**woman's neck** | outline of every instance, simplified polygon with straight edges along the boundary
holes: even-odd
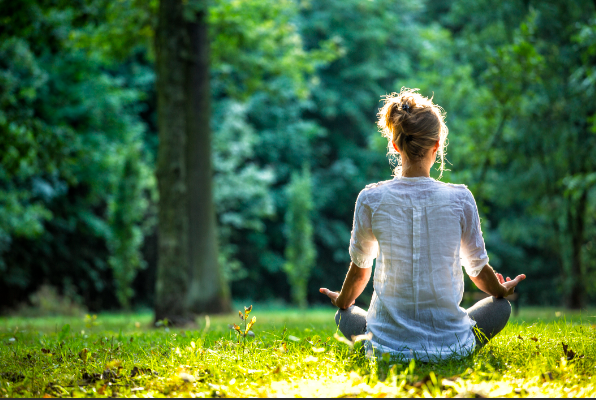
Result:
[[[410,163],[405,160],[402,160],[402,177],[430,177],[430,168],[433,163],[428,163],[423,160],[420,162]]]

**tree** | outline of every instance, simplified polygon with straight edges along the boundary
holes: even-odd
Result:
[[[293,301],[302,308],[307,307],[307,285],[311,271],[315,264],[316,256],[316,251],[313,239],[313,225],[311,219],[311,215],[313,208],[311,175],[308,168],[304,167],[301,174],[294,172],[290,183],[287,188],[288,206],[286,213],[286,231],[287,245],[285,254],[287,261],[284,267],[291,288]]]
[[[593,156],[596,146],[596,139],[590,123],[596,113],[589,65],[593,60],[590,45],[591,30],[589,19],[595,10],[592,1],[533,3],[514,0],[502,2],[495,8],[493,2],[459,0],[454,3],[448,20],[462,51],[462,58],[467,59],[473,67],[477,85],[489,90],[494,106],[477,110],[490,118],[500,114],[502,118],[492,129],[477,157],[466,167],[479,170],[474,186],[483,189],[478,201],[488,216],[487,244],[504,268],[523,268],[534,277],[525,284],[524,289],[533,291],[534,302],[541,296],[544,301],[558,302],[558,297],[544,290],[545,285],[556,286],[571,308],[584,307],[594,285],[590,283],[592,264],[589,255],[595,227],[590,214],[594,208],[595,179],[592,172],[596,167]]]
[[[157,80],[159,145],[156,171],[160,198],[159,217],[159,245],[155,311],[156,320],[167,318],[171,323],[178,324],[189,322],[194,314],[205,312],[215,313],[228,311],[230,307],[229,292],[218,263],[215,216],[212,194],[211,141],[210,132],[209,47],[206,19],[207,11],[206,2],[197,1],[186,4],[181,0],[162,0],[159,6],[156,36],[156,64]]]
[[[89,53],[79,38],[103,21],[100,8],[90,0],[89,7],[73,7],[70,3],[27,0],[17,3],[0,1],[0,104],[0,292],[0,306],[14,307],[45,282],[63,293],[77,294],[93,310],[118,307],[116,285],[130,292],[126,269],[136,267],[123,262],[107,263],[109,259],[139,259],[143,233],[139,219],[144,219],[147,209],[147,195],[153,188],[152,174],[143,142],[146,126],[137,113],[146,88],[137,84],[153,75],[129,57],[116,65],[97,51]],[[134,153],[136,186],[120,185],[127,158]],[[124,218],[118,217],[119,209],[131,214]],[[126,249],[115,244],[122,239],[127,242]],[[134,232],[134,239],[119,237]]]

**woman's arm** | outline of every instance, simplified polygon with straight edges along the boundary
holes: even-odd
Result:
[[[519,275],[512,281],[508,276],[505,280],[501,274],[494,272],[493,268],[486,264],[481,271],[476,277],[469,276],[474,284],[481,290],[488,294],[498,298],[501,297],[506,297],[513,294],[516,285],[527,277],[523,274]]]
[[[328,296],[334,305],[341,309],[346,309],[353,305],[358,296],[362,293],[371,277],[372,268],[361,268],[352,262],[351,263],[340,293],[334,292],[326,288],[321,288],[320,292]]]

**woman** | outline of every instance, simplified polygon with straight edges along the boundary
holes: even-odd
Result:
[[[341,291],[337,293],[324,288],[319,289],[340,309],[335,316],[340,331],[348,338],[368,332],[370,340],[367,344],[382,353],[389,353],[408,359],[414,358],[424,361],[434,361],[451,357],[462,357],[485,343],[505,327],[512,308],[505,297],[513,293],[515,286],[526,277],[522,274],[512,280],[494,272],[489,265],[475,200],[466,186],[443,183],[430,178],[430,169],[438,158],[443,173],[445,140],[448,132],[441,108],[415,90],[404,90],[386,97],[379,114],[378,124],[389,143],[389,151],[398,157],[395,179],[367,186],[358,196],[349,251],[352,261]],[[464,286],[460,255],[464,260],[465,270],[477,287],[492,296],[480,301],[466,311],[460,307]],[[373,261],[376,257],[374,292],[368,312],[352,305],[369,282]]]

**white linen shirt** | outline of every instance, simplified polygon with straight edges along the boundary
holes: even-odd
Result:
[[[366,186],[360,193],[357,200],[349,250],[352,261],[361,268],[371,268],[375,257],[374,292],[367,316],[367,332],[373,335],[369,343],[378,352],[400,355],[406,360],[413,358],[426,361],[463,356],[474,350],[475,340],[472,328],[475,323],[459,305],[462,300],[464,285],[460,253],[464,260],[466,272],[474,278],[488,262],[475,199],[465,185],[446,184],[427,177],[407,178],[403,177]]]

